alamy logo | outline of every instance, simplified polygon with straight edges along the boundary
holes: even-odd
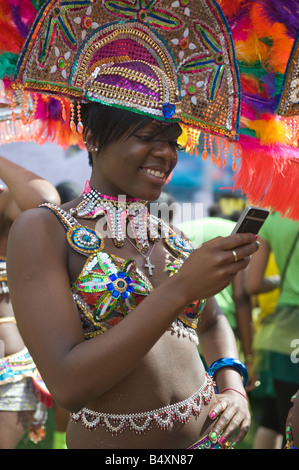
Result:
[[[1,339],[0,341],[0,360],[4,358],[4,351],[5,351],[4,347],[4,343]]]
[[[202,220],[204,216],[203,203],[181,203],[173,202],[170,204],[163,202],[151,202],[147,204],[150,215],[163,220],[166,225],[172,225],[172,223],[177,227],[178,227],[185,222],[192,220]],[[119,210],[111,211],[109,216],[113,219],[112,222],[113,227],[123,227],[124,213],[126,206],[126,196],[121,194],[118,198],[118,204]],[[203,225],[199,223],[188,227],[188,237],[194,246],[198,247],[202,245],[203,241]],[[111,229],[107,224],[106,218],[100,218],[96,224],[96,230],[103,238],[112,236]],[[140,205],[140,207],[136,207],[136,212],[130,214],[130,218],[132,218],[140,216],[138,227],[142,230],[142,223],[148,224],[146,223],[141,215],[142,208],[144,211],[144,206]],[[134,238],[135,236],[132,226],[128,223],[125,230],[124,236],[128,235],[130,238]],[[180,235],[180,229],[176,228],[177,235]],[[168,232],[163,235],[168,237]],[[120,210],[123,206],[124,210]]]
[[[294,349],[291,354],[291,362],[295,364],[299,362],[299,339],[293,339],[290,344],[291,348],[295,348]]]

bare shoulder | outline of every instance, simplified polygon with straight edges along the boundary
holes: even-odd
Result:
[[[56,216],[51,211],[46,208],[39,207],[24,211],[20,215],[14,222],[12,226],[12,233],[16,234],[21,230],[29,231],[32,235],[36,231],[40,232],[44,231],[53,230],[57,230],[59,226],[61,226]]]
[[[54,251],[61,251],[65,246],[65,230],[60,222],[54,214],[44,208],[34,208],[21,213],[12,225],[9,235],[8,244],[8,257],[13,254],[15,259],[17,257],[25,258],[36,257],[41,253],[45,256],[52,256]]]

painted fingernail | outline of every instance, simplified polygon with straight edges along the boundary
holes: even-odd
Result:
[[[213,410],[209,415],[210,418],[213,419],[216,417],[216,414]]]
[[[295,400],[296,398],[296,394],[292,396],[291,399],[291,400]]]
[[[221,437],[218,442],[222,445],[224,445],[225,444],[227,439],[225,437]]]
[[[258,235],[256,234],[254,234],[255,241],[256,240],[258,239]]]
[[[211,433],[210,431],[209,437],[212,442],[217,442],[217,436],[216,432],[212,431]]]

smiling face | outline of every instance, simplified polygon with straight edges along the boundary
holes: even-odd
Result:
[[[98,155],[93,154],[93,170],[90,185],[104,194],[116,197],[120,195],[153,201],[158,198],[166,181],[177,162],[177,140],[181,132],[181,127],[177,124],[166,125],[156,121],[152,121],[140,128],[131,128],[120,137],[104,146]],[[87,131],[86,140],[93,141],[91,132]]]

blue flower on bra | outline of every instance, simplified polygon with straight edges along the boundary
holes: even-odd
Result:
[[[127,297],[134,291],[134,287],[132,284],[133,281],[131,277],[126,274],[125,272],[119,271],[118,271],[117,275],[113,273],[109,277],[109,278],[111,282],[107,284],[107,288],[110,292],[113,298],[117,299],[120,295],[122,299],[128,298]]]

